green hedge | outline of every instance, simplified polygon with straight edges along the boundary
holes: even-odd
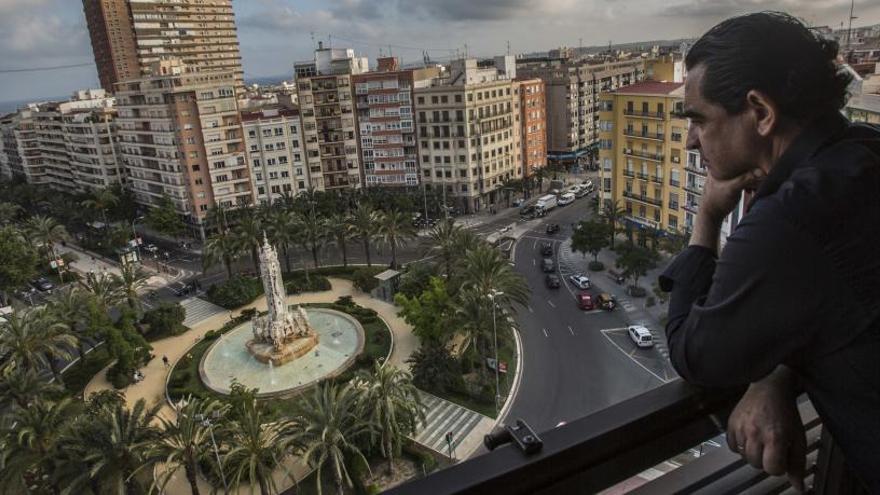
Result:
[[[220,284],[212,285],[207,292],[207,299],[211,302],[227,309],[234,309],[243,306],[252,302],[258,297],[263,294],[263,287],[260,278],[237,275]]]
[[[146,312],[140,321],[147,326],[146,337],[149,341],[153,341],[167,337],[179,335],[188,329],[182,324],[185,319],[185,309],[178,303],[173,303],[163,302],[158,306]]]
[[[84,359],[77,362],[69,368],[63,374],[63,379],[67,390],[76,395],[82,394],[87,384],[98,372],[109,364],[112,360],[106,345],[101,345],[85,355]]]

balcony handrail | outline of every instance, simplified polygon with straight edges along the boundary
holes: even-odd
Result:
[[[386,492],[392,495],[471,494],[502,493],[506,495],[544,493],[594,493],[615,485],[720,433],[720,429],[741,394],[743,389],[705,391],[678,379],[580,419],[539,434],[543,442],[543,449],[529,457],[511,445],[505,445],[487,454],[476,457],[423,478],[394,488]]]

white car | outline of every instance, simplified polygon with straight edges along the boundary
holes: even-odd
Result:
[[[652,333],[644,326],[638,325],[628,326],[628,333],[632,341],[640,348],[649,348],[654,346]]]
[[[573,194],[577,196],[580,191],[582,190],[582,186],[578,184],[569,187],[566,192]]]
[[[573,203],[575,200],[575,195],[572,193],[566,193],[559,196],[558,203],[559,206],[564,206]]]
[[[591,284],[590,279],[586,276],[582,274],[573,274],[569,276],[569,281],[574,285],[580,289],[585,290],[591,288]]]

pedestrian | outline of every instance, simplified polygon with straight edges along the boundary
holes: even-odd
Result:
[[[804,490],[806,439],[795,399],[805,391],[822,420],[822,472],[833,472],[840,485],[815,488],[822,493],[880,493],[880,302],[880,259],[875,255],[880,241],[880,127],[851,123],[841,114],[851,77],[837,64],[838,45],[784,12],[762,12],[727,19],[709,30],[687,51],[683,116],[689,119],[687,149],[698,150],[708,173],[689,244],[659,279],[662,288],[671,293],[666,331],[671,362],[684,380],[708,387],[749,386],[728,419],[727,445],[753,466],[774,475],[787,474],[795,489]],[[720,229],[724,220],[738,204],[746,191],[747,208],[719,254]]]
[[[170,366],[169,360],[167,356],[168,355],[163,355],[162,358],[163,363],[165,367],[165,368],[169,368]]]

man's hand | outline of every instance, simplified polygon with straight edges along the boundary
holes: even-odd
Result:
[[[735,208],[739,201],[744,189],[754,189],[765,176],[762,170],[757,168],[732,178],[725,180],[716,179],[709,175],[705,183],[703,193],[700,200],[699,215],[704,216],[714,223],[720,224],[727,215]]]
[[[787,474],[792,486],[800,492],[804,492],[804,482],[806,455],[806,442],[805,431],[795,401],[796,395],[790,381],[779,378],[778,371],[758,382],[753,383],[742,397],[729,418],[727,435],[728,445],[731,450],[741,455],[754,467],[776,476]]]

